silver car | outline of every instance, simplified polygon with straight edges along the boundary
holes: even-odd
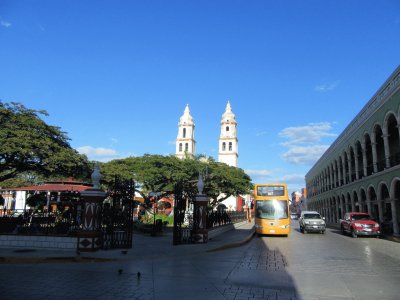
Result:
[[[325,218],[321,217],[321,216],[318,212],[314,211],[302,211],[299,219],[300,231],[300,232],[304,233],[311,232],[316,232],[325,233],[326,227],[326,225]]]

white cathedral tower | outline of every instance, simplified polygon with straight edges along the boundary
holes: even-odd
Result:
[[[228,101],[225,112],[222,116],[221,123],[221,132],[219,140],[219,147],[218,162],[222,162],[228,165],[236,167],[238,166],[238,143],[236,127],[237,127],[237,123],[229,101]]]
[[[188,106],[187,104],[183,114],[180,118],[178,125],[178,135],[176,141],[176,156],[181,159],[187,157],[194,157],[196,152],[195,146],[194,131],[195,125],[192,117],[190,114],[189,104]]]

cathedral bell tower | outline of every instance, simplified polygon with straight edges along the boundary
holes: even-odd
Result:
[[[228,165],[236,167],[238,166],[238,144],[237,133],[236,129],[237,125],[235,115],[232,111],[232,109],[229,101],[228,101],[225,112],[222,116],[221,121],[221,132],[219,140],[219,148],[218,161],[225,163]]]
[[[196,143],[194,139],[194,131],[195,125],[192,117],[190,114],[189,104],[188,106],[187,104],[183,114],[180,118],[178,125],[178,135],[176,141],[176,156],[182,159],[188,157],[195,157],[195,145]]]

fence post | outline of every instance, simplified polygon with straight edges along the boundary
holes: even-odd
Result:
[[[194,243],[208,243],[208,227],[207,208],[208,200],[207,196],[203,194],[203,189],[204,185],[203,180],[201,174],[199,174],[199,179],[197,185],[198,189],[198,193],[194,201],[194,215],[193,230],[192,235]]]
[[[82,230],[77,231],[77,251],[95,251],[101,248],[102,244],[101,217],[101,212],[102,204],[106,196],[106,193],[100,190],[100,178],[101,178],[98,164],[96,164],[95,169],[92,175],[93,188],[86,191],[81,192],[81,200],[83,203]]]

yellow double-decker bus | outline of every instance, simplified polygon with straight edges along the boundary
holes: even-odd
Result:
[[[286,184],[255,184],[254,189],[255,211],[255,223],[256,233],[259,235],[265,234],[272,235],[288,235],[290,232],[289,198]]]

